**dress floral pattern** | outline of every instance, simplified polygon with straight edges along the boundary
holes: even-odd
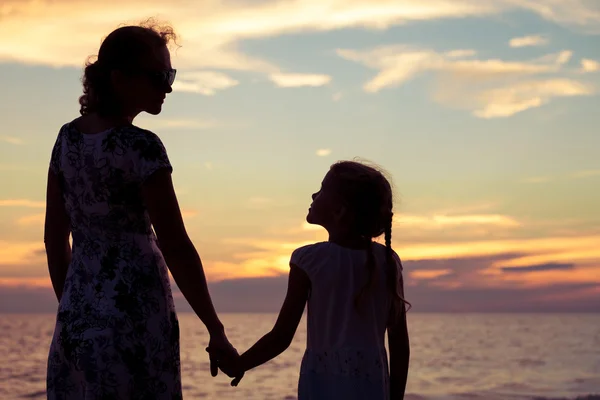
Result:
[[[82,134],[70,122],[61,128],[52,152],[50,168],[59,178],[72,232],[72,260],[68,270],[48,359],[47,394],[49,400],[84,400],[182,399],[180,372],[179,327],[173,301],[167,269],[141,195],[141,184],[157,170],[165,168],[172,170],[165,148],[159,138],[153,133],[134,126],[119,127],[94,135]]]

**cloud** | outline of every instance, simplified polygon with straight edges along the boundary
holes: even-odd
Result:
[[[45,213],[38,213],[40,214],[36,214],[25,216],[20,218],[16,220],[17,225],[23,226],[27,226],[36,225],[41,226],[44,224],[45,218]]]
[[[181,212],[183,218],[184,218],[190,219],[195,217],[199,214],[198,213],[196,210],[190,209],[182,209]]]
[[[449,275],[452,271],[449,269],[434,269],[432,270],[426,270],[406,271],[410,274],[410,278],[419,280],[420,279],[434,279],[438,278],[442,276]]]
[[[277,1],[251,2],[222,2],[214,0],[205,1],[200,5],[180,0],[168,4],[155,0],[146,1],[136,0],[127,2],[108,0],[102,5],[67,0],[28,2],[5,0],[0,27],[0,34],[10,34],[21,38],[20,45],[6,41],[0,44],[0,60],[59,66],[80,67],[87,56],[97,51],[98,41],[123,21],[136,22],[148,15],[157,15],[172,22],[180,34],[183,47],[177,51],[178,62],[184,69],[222,69],[256,71],[271,73],[279,72],[279,68],[267,61],[244,54],[237,50],[237,42],[246,39],[254,39],[308,31],[324,31],[355,27],[381,29],[409,21],[476,16],[500,11],[499,5],[482,5],[474,0],[455,2],[451,4],[443,0],[433,0],[424,6],[413,0],[407,0],[391,3],[384,0],[343,2],[332,0],[321,1],[313,0],[282,2]],[[71,35],[75,30],[79,35]]]
[[[18,171],[27,170],[28,168],[24,166],[20,165],[10,164],[0,164],[0,171]]]
[[[1,278],[6,271],[5,265],[12,265],[18,270],[19,266],[39,262],[45,262],[45,253],[44,246],[41,240],[33,242],[21,242],[0,240],[0,267],[0,276]]]
[[[524,0],[520,0],[514,3],[517,6],[535,13],[546,20],[554,22],[581,32],[595,34],[600,33],[600,6],[596,1],[582,0],[569,0],[565,1],[547,0],[530,1]]]
[[[559,263],[545,263],[547,264],[533,265],[529,266],[511,267],[501,267],[502,272],[515,273],[529,272],[546,271],[550,271],[559,270],[561,271],[566,270],[570,270],[575,268],[575,264]]]
[[[182,130],[201,130],[213,128],[219,125],[217,121],[211,120],[193,119],[175,118],[177,119],[154,118],[145,117],[147,118],[140,118],[141,123],[146,129],[153,130],[163,130],[167,129]]]
[[[490,212],[489,204],[426,215],[414,214],[408,215],[405,221],[409,226],[408,232],[437,230],[448,234],[444,240],[412,238],[409,234],[394,237],[394,247],[403,260],[408,297],[418,311],[511,311],[521,302],[522,307],[532,311],[548,310],[579,311],[588,310],[600,300],[600,235],[527,237],[527,231],[520,231],[518,238],[496,239],[488,234],[484,236],[458,237],[453,232],[484,228],[496,233],[504,229],[512,230],[519,226],[523,227],[523,222],[503,214]],[[289,270],[289,259],[293,250],[304,245],[327,239],[326,233],[322,228],[303,222],[291,233],[276,231],[265,237],[251,236],[224,240],[201,252],[217,308],[221,310],[242,312],[255,311],[278,311],[285,289],[285,276]],[[40,286],[49,285],[42,243],[3,241],[0,245],[0,300],[20,299],[15,288],[31,294],[31,301],[26,302],[35,312],[45,305],[34,304],[33,299],[51,301],[52,291],[43,292]],[[270,207],[274,200],[262,197],[249,198],[247,202]],[[394,223],[395,227],[406,227],[401,216]],[[554,304],[560,296],[560,305]],[[189,305],[181,309],[189,310]]]
[[[25,284],[21,282],[16,282],[4,284],[0,281],[0,313],[57,313],[58,302],[52,289],[47,286],[40,286]]]
[[[530,35],[532,36],[517,37],[510,40],[509,43],[510,47],[516,48],[534,46],[540,46],[544,45],[548,43],[548,39],[541,35]]]
[[[259,196],[255,196],[250,198],[247,200],[247,205],[249,208],[256,209],[263,209],[265,208],[273,205],[274,201],[273,199]]]
[[[180,36],[182,47],[177,50],[175,64],[181,71],[220,70],[254,71],[268,74],[281,73],[280,68],[269,61],[239,51],[241,41],[293,34],[338,30],[352,28],[379,30],[412,22],[451,18],[485,17],[522,10],[530,11],[550,21],[573,28],[590,32],[600,32],[600,13],[596,4],[585,0],[558,2],[554,0],[518,1],[492,0],[483,2],[479,0],[431,0],[424,3],[418,0],[358,0],[350,1],[328,0],[294,0],[283,2],[274,0],[225,2],[214,0],[203,1],[201,5],[183,0],[175,0],[169,3],[157,0],[107,0],[103,3],[66,0],[43,0],[32,2],[16,0],[4,0],[0,15],[0,36],[5,37],[19,37],[19,42],[7,40],[0,43],[0,62],[12,62],[59,67],[81,67],[87,56],[97,52],[99,40],[123,22],[135,23],[149,15],[172,22]],[[192,79],[191,82],[177,81],[178,90],[209,94],[220,88]],[[232,87],[231,78],[218,84]]]
[[[590,95],[595,93],[595,89],[588,84],[572,79],[546,76],[560,72],[572,56],[572,52],[566,50],[526,62],[506,61],[495,59],[482,60],[473,58],[474,51],[466,50],[457,50],[441,53],[428,49],[420,49],[405,45],[388,45],[365,50],[338,49],[337,54],[344,59],[362,64],[378,71],[376,76],[364,84],[363,89],[369,93],[375,93],[385,88],[398,87],[427,72],[434,74],[437,79],[433,91],[433,97],[438,103],[454,108],[470,110],[474,116],[481,118],[494,118],[507,117],[531,108],[539,107],[558,97],[566,97]]]
[[[548,182],[559,179],[563,180],[574,179],[582,179],[600,176],[600,170],[582,170],[571,173],[553,177],[549,176],[543,176],[526,178],[521,181],[524,183],[543,183]]]
[[[46,205],[45,202],[28,200],[29,199],[7,199],[3,200],[0,200],[0,207],[13,207],[34,208],[45,208]]]
[[[590,59],[582,59],[581,62],[581,72],[596,72],[600,71],[600,62]]]
[[[549,182],[553,179],[551,177],[543,176],[539,176],[535,177],[531,177],[523,179],[522,182],[527,183],[544,183]]]
[[[223,90],[239,85],[238,81],[221,72],[207,71],[197,71],[195,72],[187,72],[180,74],[180,75],[172,86],[174,91],[198,93],[208,96],[211,96],[215,94],[217,90]]]
[[[0,136],[0,141],[1,141],[14,145],[20,145],[24,144],[24,141],[21,139],[16,137],[10,136]]]
[[[578,262],[600,260],[600,236],[592,235],[588,236],[528,238],[514,239],[480,240],[467,240],[459,242],[435,242],[423,243],[415,242],[401,243],[397,246],[401,251],[403,257],[410,260],[456,258],[488,256],[509,253],[516,253],[526,255],[513,258],[501,266],[520,266],[563,261]]]
[[[305,231],[323,231],[324,229],[322,226],[314,224],[311,224],[305,221],[301,226],[301,229]]]
[[[457,215],[449,215],[435,214],[430,216],[410,215],[406,214],[394,217],[394,223],[400,226],[404,227],[408,226],[413,227],[417,227],[421,229],[444,229],[450,226],[459,226],[463,227],[471,225],[484,225],[500,227],[519,227],[521,224],[512,217],[498,214],[479,214]]]
[[[531,286],[507,285],[503,286],[475,285],[459,286],[441,285],[434,279],[414,279],[413,274],[407,271],[415,266],[408,263],[405,267],[405,278],[409,284],[404,285],[406,296],[413,306],[412,312],[595,312],[600,304],[600,286],[597,282],[577,283],[566,282],[541,286]],[[287,272],[268,277],[229,279],[209,283],[212,300],[218,312],[260,312],[269,313],[279,311],[287,288]],[[36,313],[45,312],[52,313],[56,311],[57,303],[47,278],[45,282],[39,279],[13,280],[4,283],[0,279],[0,313]],[[180,295],[179,289],[173,284],[173,290],[178,312],[188,312],[192,311],[189,305]],[[454,260],[455,268],[460,269],[461,260]],[[451,274],[439,275],[440,280],[448,279]],[[463,260],[468,264],[473,260]]]
[[[528,81],[522,82],[506,87],[491,89],[479,93],[474,97],[473,106],[477,108],[474,112],[475,116],[488,119],[490,118],[507,117],[531,108],[539,107],[550,102],[553,98],[591,95],[595,92],[590,86],[578,81],[567,79],[550,79],[548,80]]]
[[[574,173],[573,173],[572,177],[577,179],[584,178],[599,176],[600,176],[600,170],[581,170],[583,171],[578,171]]]
[[[527,76],[558,71],[560,66],[572,54],[567,51],[548,55],[543,59],[532,62],[509,62],[496,59],[481,60],[469,58],[476,53],[472,50],[459,50],[441,53],[428,49],[421,49],[406,45],[387,45],[365,50],[337,49],[336,53],[342,58],[362,64],[372,69],[378,70],[379,74],[364,85],[365,91],[374,93],[384,88],[400,86],[408,81],[427,71],[445,72],[455,78],[468,78],[483,81],[514,76]]]
[[[323,157],[327,156],[331,154],[331,149],[319,149],[316,151],[316,155],[322,157]]]
[[[271,74],[270,77],[271,81],[275,83],[278,87],[285,88],[304,87],[302,86],[316,87],[323,86],[327,84],[331,81],[331,77],[329,75],[315,74],[291,74],[277,73],[275,74]]]

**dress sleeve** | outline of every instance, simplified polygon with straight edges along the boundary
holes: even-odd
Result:
[[[152,132],[146,131],[136,138],[132,146],[134,153],[133,165],[134,171],[140,182],[144,182],[154,173],[159,170],[164,168],[172,172],[173,170],[165,148],[162,142],[158,136]]]
[[[298,267],[304,271],[312,282],[318,273],[320,269],[318,263],[315,262],[315,249],[314,245],[308,245],[299,248],[294,251],[291,256],[290,262],[290,266],[294,266]]]
[[[55,141],[51,154],[49,169],[56,175],[60,174],[61,168],[61,163],[63,143],[63,137],[62,133],[63,129],[61,129]]]

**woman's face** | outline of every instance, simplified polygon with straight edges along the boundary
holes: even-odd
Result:
[[[161,112],[163,103],[167,94],[172,92],[172,86],[175,76],[175,70],[172,69],[170,56],[170,52],[166,46],[162,46],[149,54],[141,63],[141,66],[125,73],[119,73],[118,77],[113,80],[116,93],[122,104],[127,114],[137,115],[141,112],[146,112],[153,115],[157,115]]]

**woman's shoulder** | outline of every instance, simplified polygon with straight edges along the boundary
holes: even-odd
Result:
[[[91,116],[85,115],[84,116],[80,116],[62,125],[61,131],[73,131],[82,134],[92,136],[104,133],[113,134],[118,134],[125,133],[129,139],[141,139],[153,141],[161,141],[157,134],[152,131],[145,129],[133,124],[115,125],[107,125],[98,121]]]

